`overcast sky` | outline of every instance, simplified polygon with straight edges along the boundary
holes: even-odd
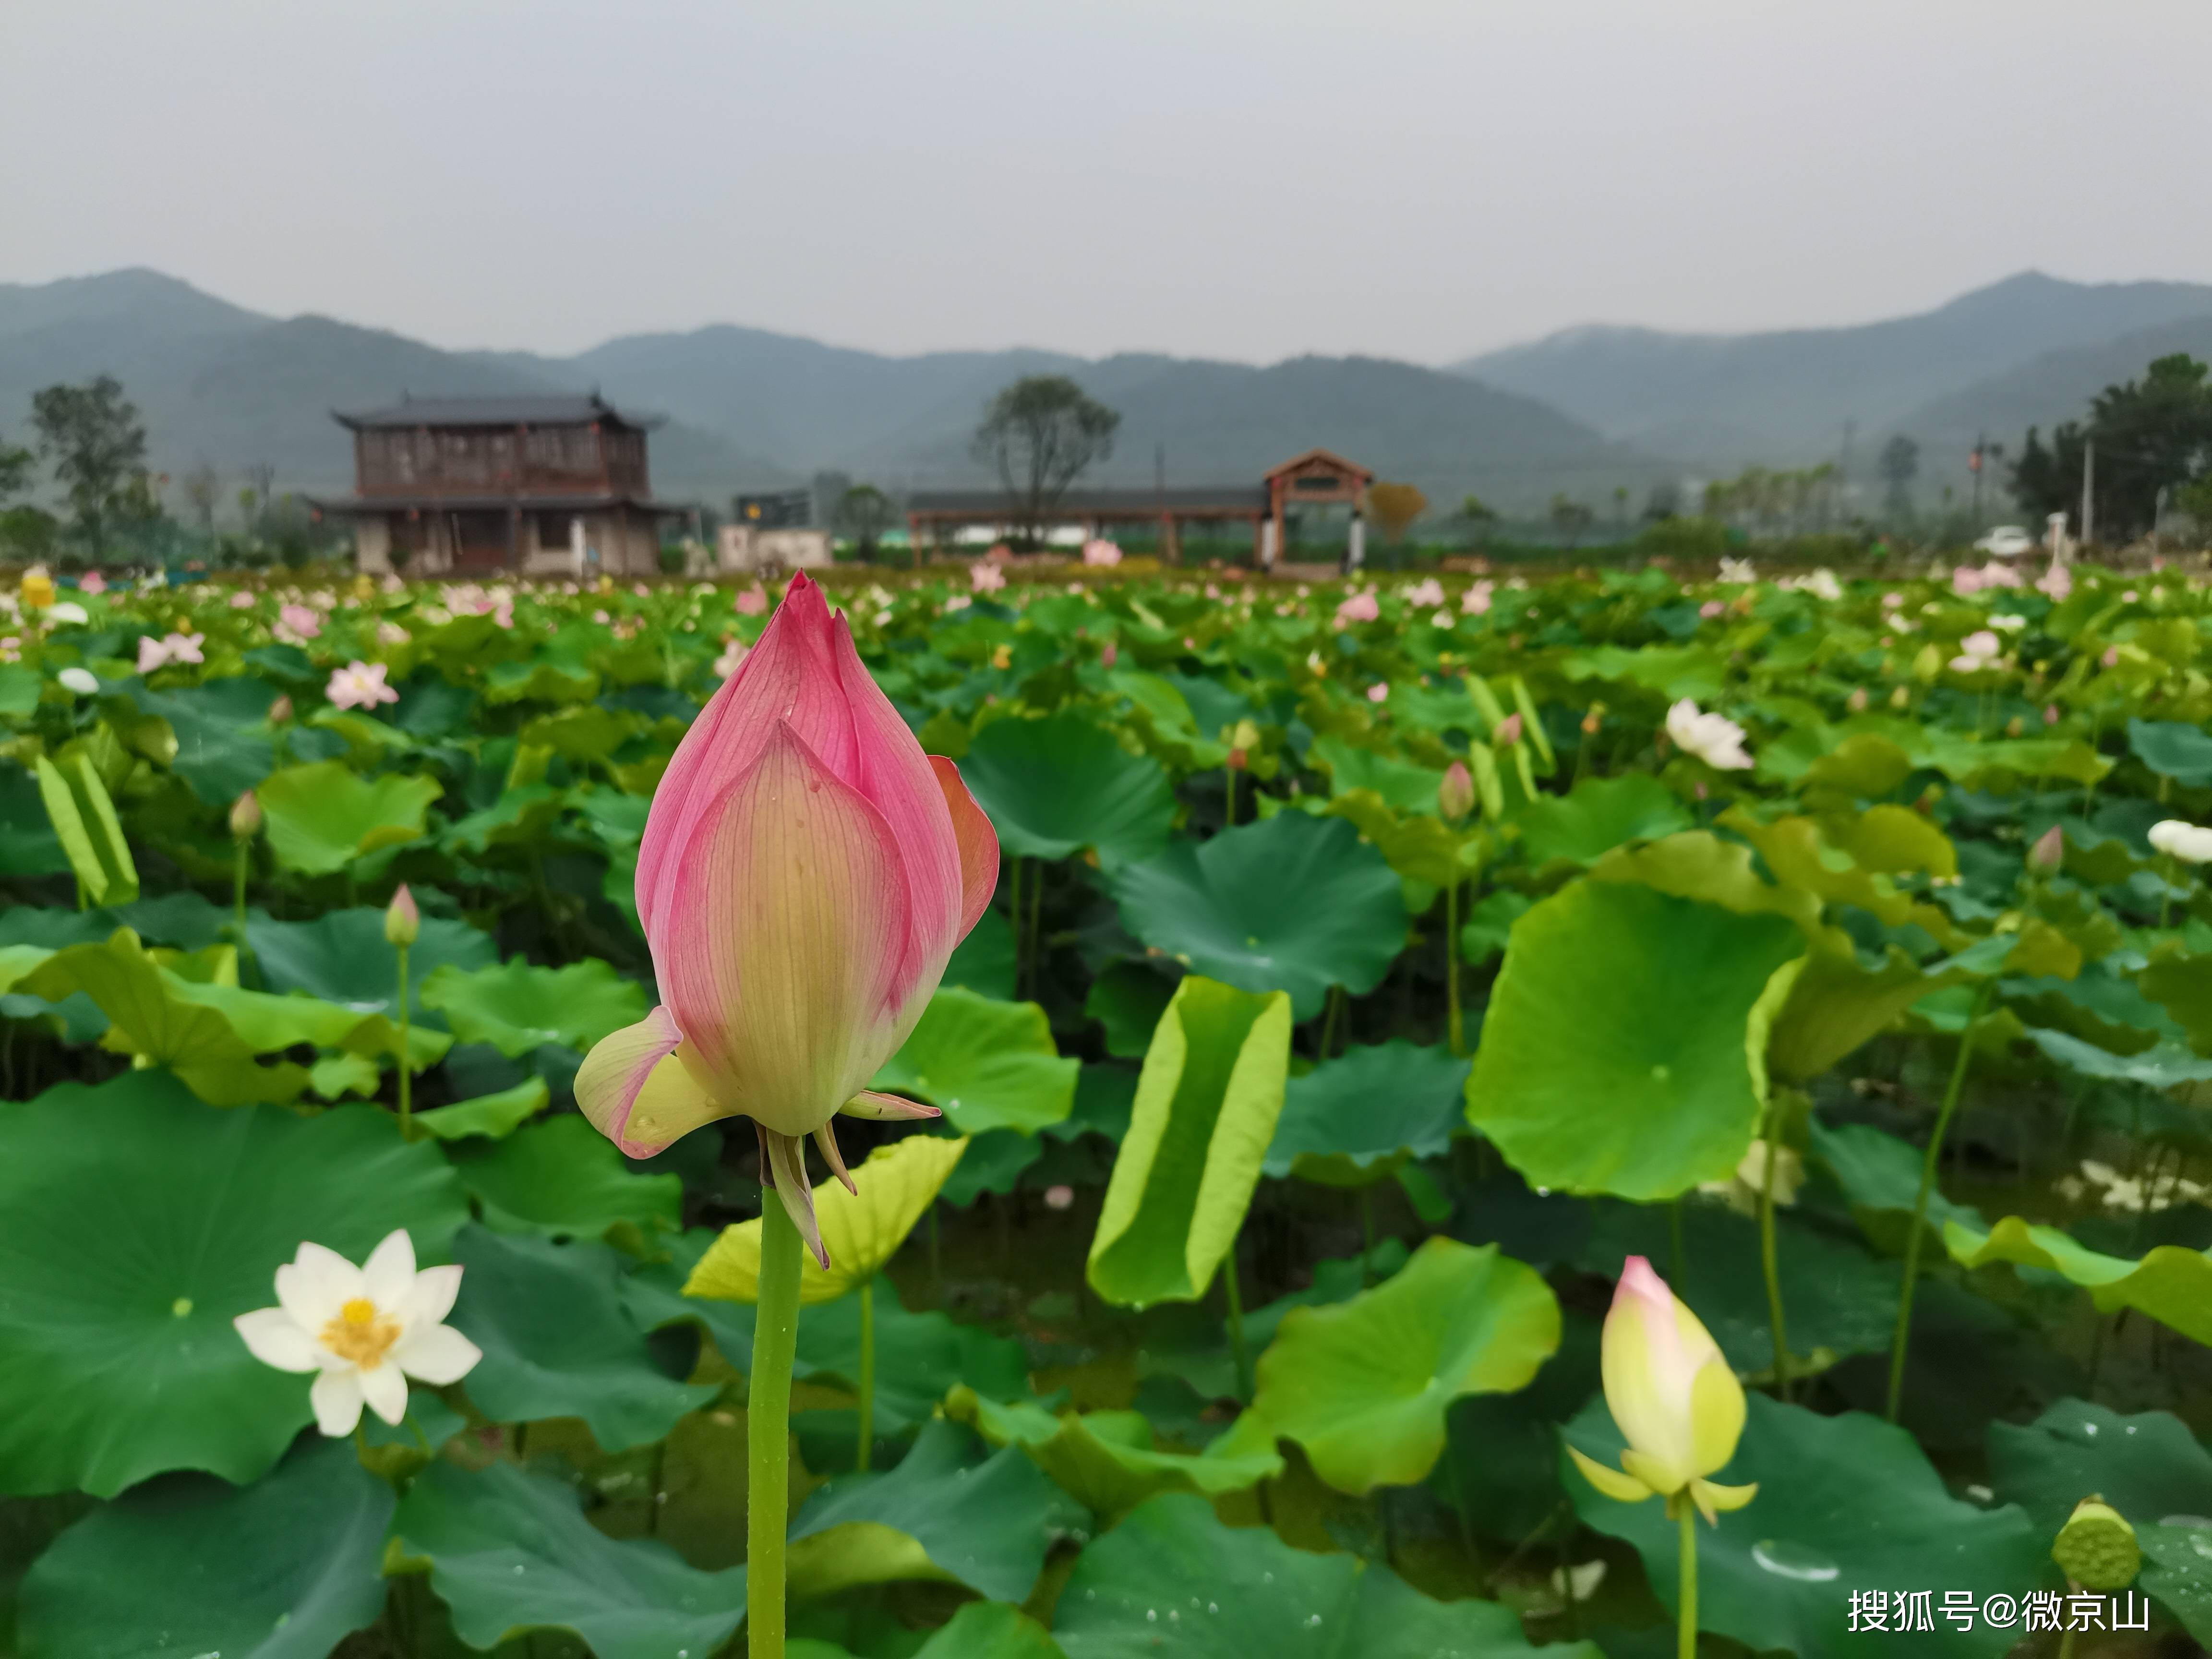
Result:
[[[1631,0],[811,0],[775,6],[715,0],[0,0],[0,281],[37,281],[143,264],[268,313],[320,312],[455,346],[574,350],[616,334],[732,321],[893,352],[1018,344],[1273,360],[1304,351],[1376,353],[1434,363],[1588,320],[1718,331],[1862,320],[1918,310],[2030,265],[2076,279],[2212,278],[2212,217],[2202,201],[2212,107],[2200,84],[2212,27],[2203,3]]]

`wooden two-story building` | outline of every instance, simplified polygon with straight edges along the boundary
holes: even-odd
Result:
[[[319,509],[354,521],[359,568],[374,574],[398,569],[407,574],[644,574],[659,569],[659,520],[685,510],[652,497],[646,437],[659,419],[619,411],[594,393],[588,395],[412,398],[373,412],[335,416],[354,435],[357,482],[353,495],[315,501]]]

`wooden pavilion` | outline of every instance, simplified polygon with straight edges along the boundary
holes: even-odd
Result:
[[[1274,568],[1284,547],[1286,509],[1292,505],[1348,505],[1353,520],[1347,562],[1356,566],[1363,555],[1366,493],[1376,474],[1325,449],[1315,447],[1268,471],[1258,484],[1162,489],[1125,488],[1070,490],[1054,506],[1052,517],[1059,523],[1079,525],[1094,536],[1115,525],[1157,525],[1163,558],[1177,562],[1182,525],[1247,522],[1251,526],[1255,563],[1263,570]],[[948,531],[973,526],[1000,526],[1012,522],[1016,506],[1003,490],[917,491],[910,499],[907,521],[918,560],[925,540],[933,544]]]

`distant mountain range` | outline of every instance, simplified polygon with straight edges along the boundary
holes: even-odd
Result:
[[[112,372],[147,416],[156,467],[174,475],[211,465],[234,489],[252,465],[269,465],[283,488],[337,492],[350,484],[350,445],[330,414],[417,395],[589,389],[668,418],[652,449],[658,493],[720,506],[735,491],[794,485],[820,469],[842,471],[892,490],[986,482],[969,436],[990,396],[1024,373],[1066,373],[1123,415],[1115,455],[1093,477],[1103,484],[1250,483],[1269,465],[1319,444],[1421,487],[1441,508],[1473,490],[1508,511],[1533,512],[1561,489],[1608,514],[1613,492],[1678,479],[1836,459],[1854,422],[1856,476],[1871,478],[1873,454],[1893,432],[1921,439],[1927,488],[1965,479],[1964,455],[1979,432],[2015,448],[2024,427],[2077,416],[2092,394],[2168,350],[2212,356],[2212,286],[2166,283],[2082,285],[2027,272],[1917,316],[1852,327],[1706,337],[1617,327],[1583,327],[1437,369],[1373,358],[1304,356],[1267,367],[1131,353],[1094,361],[1034,349],[889,356],[736,325],[624,337],[572,356],[443,350],[397,334],[310,315],[281,320],[234,306],[161,273],[136,269],[34,286],[0,285],[0,437],[27,437],[30,395],[42,386]]]
[[[2028,271],[1969,294],[1926,313],[1863,325],[1722,336],[1668,333],[1638,328],[1585,326],[1462,361],[1453,371],[1545,402],[1619,441],[1671,458],[1705,477],[1732,474],[1749,462],[1790,466],[1839,458],[1847,422],[1854,424],[1861,476],[1870,476],[1873,453],[1888,436],[1902,431],[1923,443],[1923,478],[1949,482],[1980,432],[2015,449],[2026,426],[2075,417],[2106,384],[2138,376],[2152,356],[2177,349],[2212,355],[2212,286],[2178,283],[2075,283]]]

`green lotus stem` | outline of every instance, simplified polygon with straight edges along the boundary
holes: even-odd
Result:
[[[1340,987],[1331,985],[1327,994],[1325,1017],[1316,1059],[1324,1060],[1330,1057],[1341,1000]]]
[[[858,1389],[856,1469],[866,1473],[871,1467],[872,1440],[872,1413],[875,1352],[872,1280],[862,1283],[859,1291],[860,1323],[860,1350]]]
[[[410,1141],[415,1138],[411,1118],[411,1053],[408,962],[409,946],[396,944],[398,992],[399,1014],[398,1094],[398,1117],[402,1139]]]
[[[1240,1400],[1249,1403],[1254,1394],[1253,1374],[1244,1332],[1241,1295],[1236,1261],[1236,1244],[1233,1239],[1230,1249],[1222,1261],[1227,1311],[1227,1322],[1237,1376]]]
[[[1762,1267],[1765,1283],[1774,1356],[1777,1398],[1787,1403],[1790,1383],[1784,1301],[1779,1280],[1774,1214],[1776,1172],[1778,1161],[1778,1109],[1770,1102],[1765,1133],[1764,1170],[1759,1213]]]
[[[748,1659],[782,1659],[785,1649],[785,1549],[788,1503],[789,1408],[799,1306],[802,1243],[778,1194],[764,1188],[757,1309],[748,1405],[747,1579]]]
[[[1363,1184],[1357,1189],[1358,1206],[1363,1235],[1362,1282],[1364,1285],[1373,1284],[1373,1261],[1376,1247],[1376,1238],[1371,1184]]]
[[[1234,828],[1236,821],[1236,768],[1227,766],[1224,769],[1225,781],[1225,827]]]
[[[249,869],[250,842],[243,837],[234,841],[234,919],[240,948],[244,948],[246,921],[246,895]]]
[[[1021,878],[1023,861],[1018,854],[1008,861],[1008,886],[1009,912],[1016,957],[1015,989],[1018,999],[1025,979],[1024,933],[1021,902]]]
[[[1674,1499],[1679,1511],[1680,1540],[1680,1583],[1678,1619],[1678,1659],[1696,1659],[1698,1624],[1698,1589],[1695,1526],[1697,1516],[1696,1507],[1683,1492]]]
[[[1681,1201],[1679,1196],[1668,1203],[1671,1280],[1678,1287],[1686,1287],[1687,1255],[1685,1240]]]
[[[1457,883],[1446,886],[1446,979],[1448,1006],[1448,1041],[1450,1053],[1455,1057],[1464,1054],[1463,1024],[1459,977],[1460,963],[1459,927],[1457,920]]]
[[[1040,942],[1043,876],[1043,864],[1036,861],[1033,865],[1030,899],[1030,916],[1026,953],[1029,967],[1030,995],[1033,1000],[1038,995],[1042,969],[1040,958]]]
[[[1974,1034],[1994,988],[1994,980],[1983,981],[1960,1039],[1960,1047],[1927,1147],[1912,1216],[1912,1226],[1906,1243],[1897,1322],[1893,1337],[1886,1416],[1892,1424],[1899,1419],[1909,1342],[1910,1320],[1927,1208],[1935,1184],[1945,1133],[1958,1102],[1971,1056]]]

